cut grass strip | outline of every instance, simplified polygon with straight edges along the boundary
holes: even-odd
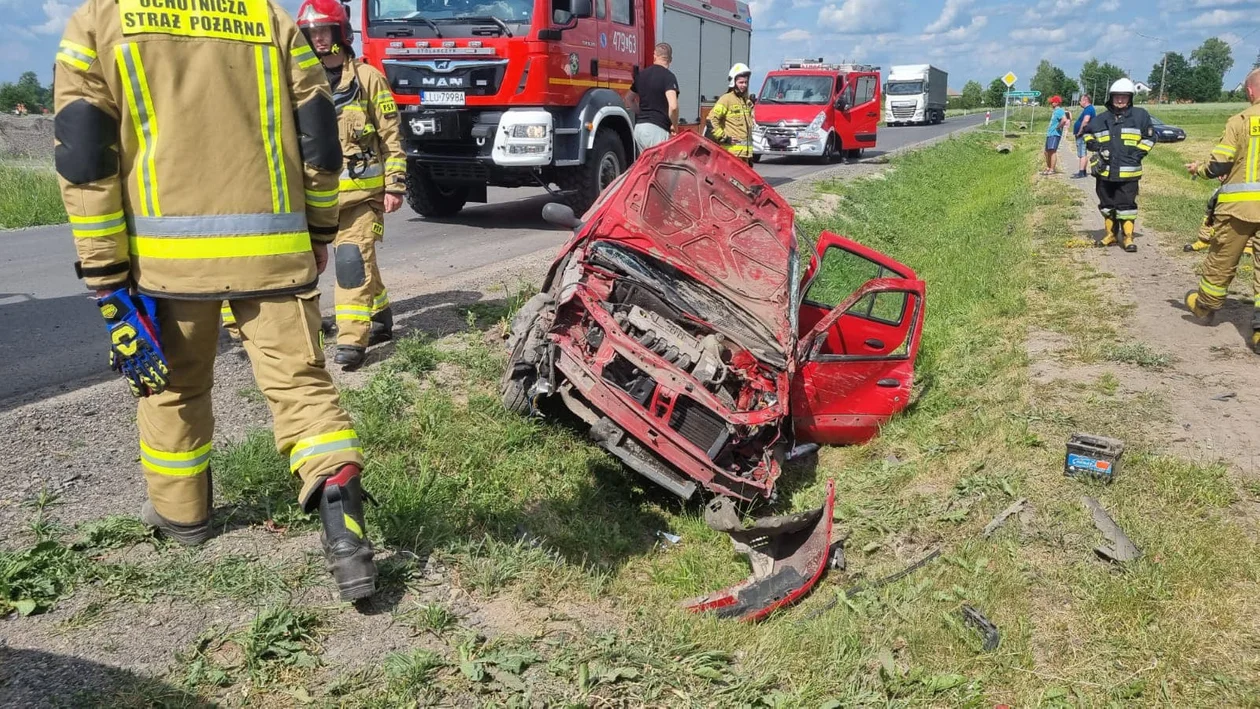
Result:
[[[0,162],[0,228],[16,228],[63,223],[67,221],[55,173],[50,168],[29,167],[10,164]]]

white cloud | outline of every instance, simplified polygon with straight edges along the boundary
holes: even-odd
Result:
[[[1213,11],[1200,14],[1184,26],[1194,28],[1208,28],[1223,27],[1243,23],[1249,24],[1256,17],[1252,11],[1218,9]]]
[[[958,17],[961,11],[972,3],[972,0],[946,0],[940,16],[933,22],[923,29],[924,32],[929,34],[938,33],[947,30]]]
[[[1099,10],[1103,12],[1113,12],[1119,9],[1121,5],[1120,0],[1106,0],[1099,6]]]
[[[795,9],[799,9],[812,7],[818,4],[818,0],[792,0],[792,7]]]
[[[768,14],[773,4],[774,0],[749,0],[749,10],[751,17],[755,19],[764,14]]]
[[[1038,27],[1013,30],[1009,35],[1011,39],[1019,41],[1040,44],[1059,44],[1067,42],[1071,37],[1068,29],[1061,27],[1052,28],[1048,27]]]
[[[983,15],[978,15],[973,17],[971,23],[966,26],[959,26],[941,34],[937,35],[937,39],[953,43],[961,42],[975,37],[988,23],[988,17]]]
[[[1194,0],[1190,6],[1197,9],[1207,9],[1223,7],[1227,7],[1253,3],[1255,0]]]
[[[801,42],[811,40],[812,34],[807,30],[797,28],[790,30],[779,35],[777,39],[781,41],[792,42]]]
[[[69,19],[74,12],[76,8],[70,4],[56,0],[46,0],[41,7],[47,18],[44,23],[31,27],[32,32],[45,35],[62,34]]]
[[[899,27],[902,9],[899,3],[876,0],[843,0],[841,4],[827,4],[819,11],[819,25],[842,34],[863,34],[893,30]]]

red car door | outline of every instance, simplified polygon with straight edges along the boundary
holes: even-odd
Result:
[[[791,409],[797,440],[831,444],[863,443],[878,433],[880,427],[908,404],[923,323],[925,286],[908,267],[848,239],[824,231],[820,237],[804,281],[805,293],[799,316],[800,337],[797,350],[798,370],[792,384]]]

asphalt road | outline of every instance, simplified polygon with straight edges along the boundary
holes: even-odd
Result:
[[[72,270],[75,254],[67,225],[0,232],[0,333],[0,360],[5,363],[0,381],[0,409],[7,409],[34,396],[50,396],[111,377],[107,367],[103,323]],[[422,220],[407,208],[386,217],[386,241],[380,250],[382,274],[395,302],[407,296],[410,286],[562,245],[568,234],[545,223],[539,214],[547,199],[542,189],[490,189],[490,204],[470,206],[454,218],[434,221]],[[865,152],[868,159],[981,123],[983,115],[952,119],[938,126],[882,128],[877,148]],[[800,160],[764,159],[756,168],[776,188],[804,178],[828,166]],[[330,278],[325,277],[323,304],[332,303]]]

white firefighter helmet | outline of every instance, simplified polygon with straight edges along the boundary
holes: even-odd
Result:
[[[1133,82],[1128,78],[1122,77],[1114,82],[1109,89],[1108,93],[1107,102],[1110,103],[1113,95],[1118,94],[1127,94],[1132,96],[1136,94],[1136,88]]]
[[[752,71],[749,66],[741,62],[733,65],[728,74],[728,88],[733,88],[736,80],[739,76],[751,76]]]

